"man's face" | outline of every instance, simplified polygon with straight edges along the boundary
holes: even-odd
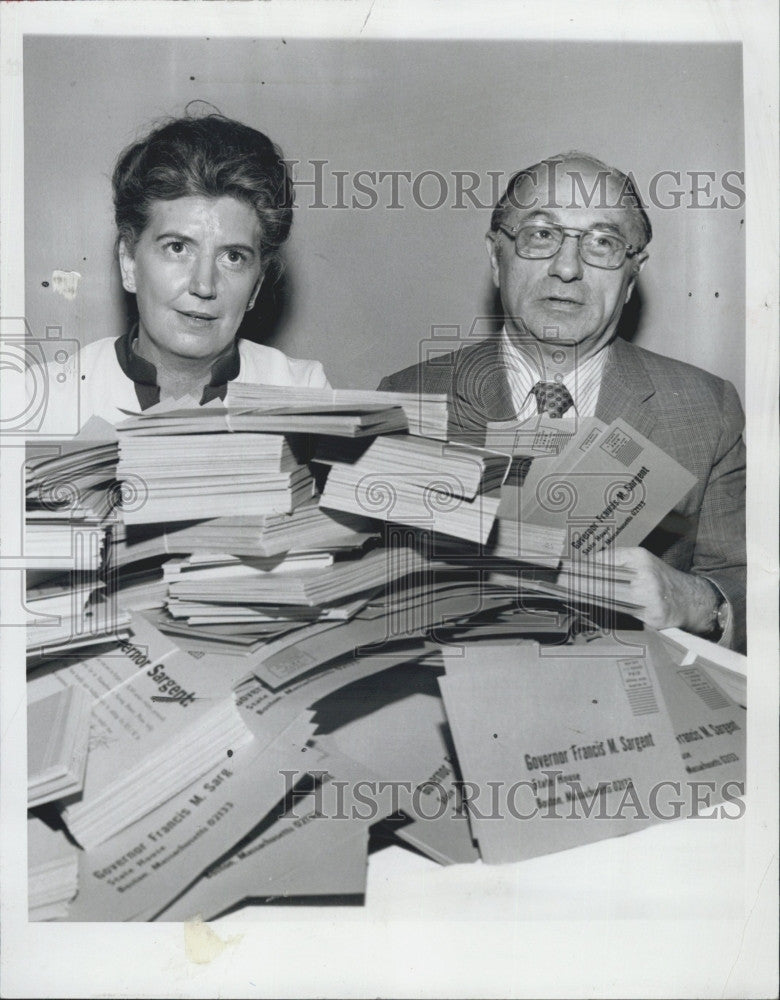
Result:
[[[132,253],[124,243],[120,245],[120,264],[124,288],[136,294],[139,316],[139,348],[148,360],[175,363],[175,359],[208,360],[216,358],[232,343],[246,310],[251,307],[261,283],[260,224],[255,213],[248,205],[231,197],[212,198],[189,196],[167,201],[160,200],[152,203],[148,224]]]
[[[501,231],[488,237],[488,249],[494,281],[500,292],[508,332],[519,338],[531,336],[544,345],[576,344],[577,363],[596,353],[612,339],[623,307],[631,293],[636,273],[646,257],[645,253],[626,259],[619,269],[609,270],[584,263],[579,255],[577,239],[566,237],[557,253],[552,258],[530,259],[518,257],[511,238]],[[559,165],[554,177],[542,165],[535,183],[527,178],[521,184],[504,222],[509,229],[524,221],[554,223],[564,227],[583,229],[596,228],[615,233],[634,246],[641,242],[641,230],[630,208],[615,206],[620,194],[620,184],[611,178],[590,197],[589,193],[597,182],[597,168],[580,160]],[[570,178],[574,171],[582,178],[584,191]]]

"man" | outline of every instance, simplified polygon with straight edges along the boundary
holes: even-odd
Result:
[[[745,644],[745,455],[742,435],[744,416],[734,386],[702,370],[645,350],[616,337],[618,321],[646,259],[652,227],[629,177],[586,154],[569,153],[547,159],[514,175],[495,208],[486,240],[493,280],[500,293],[505,322],[500,336],[400,371],[382,380],[380,390],[448,392],[459,436],[475,442],[490,421],[523,420],[539,412],[583,418],[594,415],[607,423],[621,417],[697,476],[697,483],[673,511],[678,533],[653,532],[641,548],[614,549],[614,564],[633,569],[632,600],[643,609],[637,615],[653,628],[680,627],[743,651]]]

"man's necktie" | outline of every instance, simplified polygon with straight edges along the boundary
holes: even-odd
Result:
[[[553,418],[560,418],[573,404],[573,400],[568,390],[562,382],[545,382],[539,381],[533,386],[531,391],[537,399],[537,412],[546,413]]]

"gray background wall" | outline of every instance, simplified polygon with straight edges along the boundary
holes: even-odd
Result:
[[[491,210],[472,206],[456,209],[455,171],[479,174],[478,198],[490,202],[490,171],[507,174],[550,153],[580,147],[634,174],[643,193],[659,170],[681,171],[687,193],[678,209],[649,208],[656,233],[635,304],[626,317],[625,333],[643,346],[699,365],[734,381],[741,394],[744,380],[744,210],[692,208],[687,170],[715,172],[711,195],[738,200],[719,183],[724,172],[744,169],[740,46],[736,45],[517,42],[82,38],[26,37],[24,48],[26,316],[38,336],[50,324],[84,343],[125,330],[126,308],[114,259],[110,175],[117,152],[160,117],[183,113],[186,102],[199,98],[268,133],[297,165],[299,179],[313,177],[312,159],[325,160],[323,197],[329,208],[314,208],[312,188],[300,188],[284,285],[244,332],[296,356],[321,358],[334,386],[374,387],[381,375],[418,360],[435,327],[449,327],[444,340],[487,329],[494,305],[483,241]],[[449,185],[444,206],[429,210],[415,205],[408,182],[400,181],[400,209],[390,209],[390,180],[375,183],[379,203],[371,209],[337,208],[336,171],[346,171],[346,202],[355,191],[351,178],[358,171],[438,171]],[[78,271],[82,276],[75,300],[69,301],[52,288],[52,270]],[[432,205],[439,194],[439,183],[430,177],[419,187],[423,200]],[[659,188],[664,196],[675,184],[666,179]]]

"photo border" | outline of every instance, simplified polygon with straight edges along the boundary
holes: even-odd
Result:
[[[777,706],[778,702],[777,631],[778,280],[777,275],[777,8],[770,2],[624,2],[471,3],[307,2],[226,3],[222,2],[55,2],[2,4],[2,117],[0,285],[3,317],[24,316],[22,39],[25,34],[236,36],[446,38],[743,42],[747,204],[746,437],[752,459],[748,465],[749,657],[748,661],[749,747],[744,913],[705,927],[683,927],[679,921],[617,921],[609,927],[565,921],[516,926],[459,920],[436,927],[414,920],[374,925],[354,914],[324,914],[318,923],[266,910],[252,922],[221,922],[201,933],[216,935],[225,945],[221,958],[200,965],[187,951],[188,933],[179,925],[35,925],[26,921],[25,775],[17,765],[26,741],[24,676],[6,666],[2,676],[1,726],[2,985],[7,996],[213,996],[393,996],[570,996],[571,979],[562,971],[575,957],[582,996],[666,995],[670,981],[679,996],[759,995],[774,988],[776,953]],[[16,449],[2,448],[4,545],[11,549],[20,518],[6,516]],[[18,664],[24,637],[8,627],[0,632],[4,662]],[[594,964],[606,940],[614,940],[614,968]],[[5,621],[14,601],[0,593],[0,621]]]

